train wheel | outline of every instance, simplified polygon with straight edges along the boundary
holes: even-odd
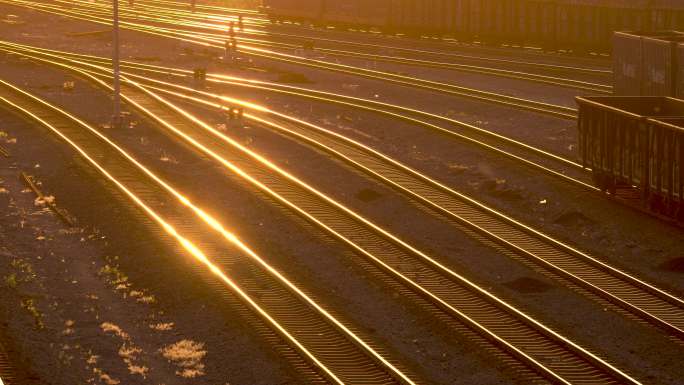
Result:
[[[592,176],[593,181],[595,185],[599,189],[604,192],[608,192],[609,191],[613,193],[615,192],[615,182],[614,178],[610,175],[606,173],[598,171],[593,171]]]
[[[684,205],[682,202],[678,202],[676,205],[677,207],[675,213],[675,219],[680,223],[684,224]]]
[[[660,214],[666,214],[664,205],[661,197],[655,194],[652,194],[649,198],[649,210],[655,213]]]

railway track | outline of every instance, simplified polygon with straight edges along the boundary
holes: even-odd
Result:
[[[311,50],[335,57],[350,57],[408,65],[445,69],[498,76],[541,83],[599,93],[612,93],[612,86],[608,85],[546,75],[488,67],[396,56],[328,48],[318,46]],[[250,30],[241,30],[237,33],[238,41],[244,41],[248,44],[253,44],[269,48],[298,49],[304,44],[311,42],[325,43],[339,45],[351,45],[375,51],[382,50],[407,52],[423,55],[436,55],[436,52],[387,46],[379,46],[371,44],[320,38],[304,38],[296,35]],[[225,39],[226,22],[218,23],[210,17],[200,18],[188,11],[171,11],[164,8],[154,7],[144,11],[139,7],[125,8],[121,11],[123,15],[132,19],[143,17],[147,20],[153,22],[157,21],[167,25],[188,27],[208,31],[204,36],[211,38]],[[572,68],[550,65],[539,65],[545,69],[568,70]],[[92,6],[92,3],[81,2],[81,4]],[[508,61],[508,64],[522,64],[512,61]],[[247,38],[243,36],[257,36],[257,38]],[[462,57],[465,55],[452,55],[452,57]],[[603,73],[595,69],[594,73]],[[497,63],[505,63],[502,59]],[[590,72],[589,68],[583,71]]]
[[[675,226],[680,225],[669,218],[658,215],[644,207],[640,200],[627,193],[621,192],[617,194],[603,192],[593,184],[591,170],[583,167],[579,162],[492,131],[440,115],[389,103],[328,92],[281,84],[210,73],[207,79],[213,83],[233,87],[234,86],[304,98],[316,101],[334,103],[346,107],[358,108],[409,122],[424,127],[429,130],[480,147],[565,182],[580,192],[588,191],[601,194],[608,202],[617,202],[639,212],[669,223]],[[139,71],[161,77],[174,76],[183,81],[193,72],[188,70],[131,62],[123,62],[123,68]],[[8,43],[12,46],[60,56],[83,62],[109,66],[111,62],[105,58],[44,49]]]
[[[45,127],[75,150],[101,177],[109,182],[127,200],[142,211],[156,226],[156,233],[170,239],[194,259],[198,266],[210,276],[211,282],[232,293],[260,324],[254,328],[263,329],[264,325],[273,333],[277,334],[287,346],[274,346],[303,376],[307,383],[366,384],[413,384],[414,380],[405,374],[349,327],[333,316],[312,298],[224,228],[222,224],[140,163],[135,158],[95,129],[64,111],[37,98],[0,79],[0,100],[6,108],[13,109]],[[176,209],[182,209],[186,214],[174,214]]]
[[[537,265],[557,278],[566,279],[680,338],[684,338],[684,301],[626,272],[619,270],[600,260],[519,222],[512,218],[466,196],[359,143],[327,130],[299,121],[294,120],[270,111],[257,119],[271,129],[323,150],[348,163],[353,167],[368,174],[381,183],[387,184],[419,203],[423,204],[449,219],[457,222],[513,253],[513,258]],[[216,95],[202,95],[206,97],[198,102],[219,110],[221,105],[211,101]],[[188,97],[197,92],[187,90],[173,95]],[[169,89],[157,88],[163,93]],[[235,102],[225,98],[224,102]],[[274,121],[272,115],[279,116]],[[190,100],[198,101],[195,97]]]
[[[359,143],[331,131],[270,111],[254,111],[253,114],[261,114],[256,120],[271,129],[325,151],[382,183],[388,184],[411,199],[427,206],[449,219],[458,222],[477,234],[484,243],[491,242],[509,252],[508,256],[540,267],[563,282],[567,280],[653,324],[657,325],[680,338],[684,337],[684,302],[677,298],[627,273],[614,268],[596,258],[529,227],[462,194]],[[147,82],[160,91],[185,98],[208,106],[217,112],[223,104],[240,103],[236,100],[167,83],[139,76],[138,81]],[[250,108],[245,102],[244,107]]]
[[[10,363],[9,358],[6,351],[4,347],[0,343],[0,385],[20,385],[17,380],[15,373],[15,369],[13,367]]]
[[[359,231],[359,227],[374,228],[368,221],[362,220],[329,202],[338,216],[345,213],[358,222],[335,219],[317,219],[336,213],[323,204],[307,202],[297,196],[309,190],[300,184],[298,191],[286,174],[274,177],[272,167],[267,163],[255,166],[243,157],[235,157],[260,176],[257,181],[269,180],[259,188],[269,188],[284,205],[289,205],[303,216],[327,229],[378,265],[425,297],[435,301],[445,312],[467,324],[496,343],[504,345],[511,355],[516,357],[550,380],[566,383],[637,383],[632,378],[595,356],[492,297],[488,296],[461,277],[441,268],[438,263],[387,233],[380,231],[364,241],[363,237],[372,233]],[[614,295],[612,302],[677,334],[682,332],[682,327],[660,322],[666,318],[681,319],[681,309],[660,307],[661,303],[649,308],[654,298],[663,301],[666,294],[643,282],[633,282],[633,287],[623,286],[628,277],[596,260],[590,260],[587,265],[600,268],[592,273],[575,261],[559,259],[548,246],[537,244],[529,245],[530,239],[542,235],[531,229],[518,227],[519,223],[508,223],[509,227],[487,227],[497,216],[485,207],[479,206],[479,212],[462,208],[469,203],[475,203],[442,185],[368,149],[330,132],[280,116],[275,121],[269,116],[252,113],[250,117],[274,129],[328,151],[378,179],[383,179],[399,190],[465,224],[491,239],[499,238],[501,244],[523,254],[548,253],[545,257],[526,256],[546,260],[557,265],[552,271],[565,262],[565,270],[578,269],[576,274],[585,274],[597,283],[595,293],[607,298]],[[160,123],[166,121],[185,128],[179,132],[199,133],[197,127],[191,127],[171,115],[176,114],[196,125],[203,126],[201,122],[194,120],[153,92],[130,83],[126,87],[129,101]],[[220,105],[214,104],[215,95],[175,91],[175,97],[193,97],[195,101],[218,109]],[[224,154],[225,143],[198,133],[207,150],[219,147]],[[561,271],[555,271],[586,288],[588,281]],[[489,314],[475,314],[487,302]],[[680,307],[681,301],[675,297],[664,300]],[[167,87],[158,86],[156,91],[172,94]],[[472,298],[482,294],[486,301],[477,302]],[[386,255],[389,244],[389,254],[404,253],[399,257]],[[422,264],[416,262],[415,254],[423,258]],[[596,276],[596,271],[614,276]],[[635,304],[647,309],[641,314]],[[650,291],[653,297],[645,297],[642,293]],[[456,205],[455,196],[464,201]],[[658,312],[659,318],[648,318]],[[399,276],[394,272],[409,272]],[[564,363],[546,363],[558,360]],[[620,302],[620,295],[627,299]],[[312,190],[308,196],[316,195]],[[515,235],[507,239],[502,236]]]
[[[382,229],[264,159],[153,93],[131,82],[122,87],[127,100],[162,126],[206,156],[213,159],[237,176],[340,240],[405,286],[440,308],[448,316],[465,324],[508,354],[551,381],[565,383],[639,383],[598,357],[568,340],[456,273]]]
[[[548,379],[573,383],[589,382],[594,384],[633,381],[626,375],[605,364],[601,359],[560,336],[439,263],[284,171],[259,155],[254,153],[173,105],[152,92],[124,87],[131,102],[161,124],[168,123],[168,115],[175,112],[187,118],[185,124],[174,119],[174,133],[208,157],[212,158],[282,204],[293,210],[347,244],[420,295],[428,298],[452,316],[462,321],[469,320],[468,326],[502,344],[508,345],[506,350]],[[539,364],[550,360],[556,362],[549,364]]]
[[[476,100],[487,103],[493,103],[512,108],[550,115],[559,118],[572,120],[577,118],[577,110],[572,108],[463,87],[447,83],[440,82],[334,63],[287,54],[256,46],[243,44],[237,49],[241,53],[254,57],[307,66],[313,68],[328,70],[392,83]],[[223,51],[225,39],[203,36],[177,29],[156,27],[125,21],[119,25],[123,28],[170,38],[217,49]],[[88,12],[68,10],[59,7],[18,0],[2,0],[0,2],[14,5],[18,5],[55,14],[107,25],[111,23],[111,18],[95,16]]]
[[[294,29],[298,34],[274,32],[273,25],[265,15],[254,12],[242,20],[246,32],[253,32],[286,38],[307,39],[316,42],[329,43],[367,49],[374,51],[381,50],[393,52],[401,52],[422,57],[429,56],[444,58],[460,59],[469,61],[518,66],[541,69],[545,71],[557,71],[571,73],[581,73],[602,76],[610,76],[613,72],[609,69],[597,68],[593,63],[591,67],[582,67],[575,65],[534,62],[528,60],[515,60],[455,53],[460,47],[455,45],[447,39],[439,42],[434,49],[421,49],[415,48],[415,40],[398,41],[406,45],[397,45],[396,37],[392,42],[396,45],[387,45],[388,38],[383,36],[383,40],[377,39],[370,43],[359,42],[358,40],[320,37],[322,31],[303,28],[291,24],[281,25],[288,29]],[[224,29],[227,22],[238,21],[234,9],[213,6],[205,7],[198,5],[194,12],[188,11],[188,4],[161,0],[140,0],[135,2],[153,10],[167,13],[174,16],[181,16],[197,21],[203,21],[216,23]],[[435,42],[424,40],[419,41],[422,44]]]
[[[505,136],[490,130],[465,123],[440,115],[388,103],[299,87],[210,73],[207,79],[213,83],[230,87],[239,87],[304,98],[320,102],[335,103],[344,107],[351,107],[373,112],[421,126],[430,131],[479,147],[503,157],[514,161],[533,170],[553,177],[582,193],[587,192],[599,194],[609,202],[617,202],[637,211],[653,216],[652,212],[644,209],[638,200],[627,199],[626,196],[602,193],[593,183],[590,172],[578,162]],[[26,50],[72,61],[76,63],[110,66],[111,61],[106,58],[45,49],[0,41],[0,45],[15,49]],[[122,68],[152,75],[160,79],[172,76],[184,81],[192,72],[188,70],[131,62],[123,62]]]
[[[264,43],[286,43],[290,49],[296,49],[308,44],[312,45],[311,49],[332,56],[362,58],[375,61],[382,61],[419,66],[447,69],[491,75],[536,82],[600,93],[612,93],[612,87],[608,84],[549,75],[550,71],[568,74],[572,73],[602,77],[603,81],[609,83],[612,72],[608,70],[547,63],[538,63],[508,59],[499,59],[448,52],[449,48],[442,47],[446,52],[438,52],[434,50],[413,48],[377,43],[367,43],[356,41],[322,37],[320,33],[303,35],[292,33],[275,32],[272,28],[264,29],[262,25],[257,24],[257,28],[251,28],[251,22],[242,22],[247,28],[238,29],[236,34],[238,38],[247,37],[247,42]],[[137,15],[143,14],[158,17],[165,16],[164,23],[173,25],[180,18],[185,21],[184,25],[215,32],[212,36],[224,38],[227,20],[213,15],[199,15],[186,11],[172,10],[162,7],[151,7],[149,13],[147,5],[144,11],[139,8],[129,9]],[[544,72],[538,73],[494,67],[491,65],[502,65],[510,67],[526,67]],[[447,59],[474,62],[486,62],[488,66],[445,61]],[[356,49],[352,51],[339,49],[340,45]],[[411,56],[396,56],[399,53]],[[249,38],[250,35],[262,39]],[[360,53],[359,49],[367,51]]]
[[[550,152],[488,130],[439,115],[397,105],[338,94],[267,82],[209,73],[207,81],[220,85],[232,87],[236,86],[240,87],[305,98],[317,101],[333,103],[346,107],[358,108],[420,125],[427,129],[486,149],[542,172],[552,175],[581,188],[596,192],[598,189],[591,185],[590,177],[581,164]],[[100,66],[111,66],[111,60],[106,58],[47,49],[0,41],[0,46],[18,53],[33,53],[39,55],[45,55],[56,60],[64,60],[83,65],[92,64]],[[121,68],[137,73],[127,72],[131,76],[141,73],[150,74],[160,79],[172,76],[183,82],[191,75],[192,71],[176,68],[158,66],[124,61]]]

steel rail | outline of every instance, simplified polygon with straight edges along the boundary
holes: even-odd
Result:
[[[17,378],[15,368],[10,362],[8,355],[3,345],[0,343],[0,385],[20,385]]]
[[[274,34],[285,37],[300,37],[310,39],[316,41],[322,41],[336,44],[353,45],[366,48],[381,49],[414,53],[420,55],[433,55],[472,60],[487,61],[507,64],[524,65],[534,67],[538,67],[550,70],[573,71],[591,74],[610,75],[613,71],[599,69],[556,64],[533,62],[468,55],[449,52],[443,52],[397,46],[389,46],[380,44],[368,43],[364,43],[356,41],[325,38],[314,36],[307,36],[278,33],[269,30],[262,33]],[[188,12],[185,8],[181,10],[175,10],[186,16],[202,20],[210,20],[221,21],[225,20],[221,14],[217,14],[205,13],[201,14]],[[154,4],[158,4],[169,3],[164,1],[150,0],[138,1],[135,3]],[[163,9],[174,10],[160,6],[154,9]],[[245,24],[250,24],[248,19]],[[254,23],[258,25],[264,25],[260,23]]]
[[[414,199],[484,235],[489,239],[562,278],[567,279],[644,319],[653,323],[680,337],[684,337],[684,301],[652,285],[515,220],[468,197],[360,143],[336,133],[303,121],[269,110],[256,108],[251,104],[233,99],[156,80],[151,84],[162,92],[172,86],[186,97],[197,94],[210,100],[195,98],[190,99],[218,108],[215,102],[240,105],[278,118],[285,123],[269,123],[267,127],[321,149],[349,163],[354,167],[395,188]],[[143,81],[152,79],[136,76]]]
[[[386,81],[404,86],[414,87],[428,90],[472,99],[487,103],[493,103],[513,108],[545,114],[564,119],[577,119],[577,110],[572,108],[520,98],[458,86],[451,84],[417,78],[318,60],[305,58],[248,45],[242,45],[237,49],[242,53],[257,57],[316,68],[354,75],[376,80]],[[198,36],[182,31],[127,22],[123,22],[121,27],[138,31],[177,39],[192,43],[223,50],[223,40]],[[74,18],[105,24],[109,23],[110,18],[94,16],[87,13],[82,13],[20,0],[2,0],[1,2],[15,5],[19,4],[40,10],[52,9],[51,12]]]
[[[66,112],[5,82],[0,79],[0,101],[42,124],[72,147],[103,176],[116,186],[154,221],[234,293],[247,306],[297,351],[330,382],[340,384],[414,384],[415,382],[397,368],[348,327],[329,313],[318,303],[231,233],[217,220],[139,162],[135,158],[96,129]],[[183,219],[170,220],[168,201],[174,202],[198,219],[190,223]],[[218,256],[224,253],[225,245],[236,250],[241,256]],[[210,227],[213,233],[195,228],[196,221]],[[221,266],[231,266],[231,272],[239,278],[228,277]],[[98,82],[96,78],[82,71],[81,76],[90,77],[92,81]],[[192,233],[192,241],[180,233]],[[237,266],[250,272],[241,275]],[[201,244],[210,253],[200,249],[196,244]],[[104,83],[99,84],[104,87],[109,87]],[[334,351],[328,348],[335,345]]]
[[[283,121],[266,124],[269,128],[321,149],[346,162],[376,179],[395,188],[416,201],[424,204],[447,217],[465,225],[520,256],[559,277],[566,279],[680,338],[684,338],[684,301],[677,297],[629,273],[616,268],[599,259],[520,222],[465,195],[360,143],[336,133],[303,121],[291,118],[270,110],[266,113]],[[217,95],[186,89],[184,94],[198,93],[216,99]],[[240,101],[232,98],[218,98],[221,102],[241,105]],[[215,102],[193,98],[193,100],[218,108]],[[161,91],[168,91],[168,88],[155,87]],[[246,107],[250,106],[246,103],[242,103]]]
[[[236,176],[245,180],[260,190],[345,243],[406,286],[444,310],[449,315],[465,324],[550,380],[561,383],[639,383],[631,377],[594,354],[582,348],[470,281],[357,214],[223,134],[135,82],[127,80],[124,87],[129,102],[203,154],[215,160]]]
[[[577,89],[602,93],[612,93],[612,86],[565,78],[515,71],[454,63],[441,62],[418,59],[356,52],[318,47],[313,50],[335,56],[342,56],[390,62],[409,65],[446,69],[491,75]],[[194,14],[178,12],[171,15],[164,15],[171,18],[162,18],[157,8],[152,12],[142,11],[139,6],[134,8],[122,8],[122,17],[132,14],[134,18],[144,15],[147,20],[178,26],[192,27],[205,30],[222,31],[222,34],[210,33],[204,33],[204,37],[221,39],[225,37],[226,25],[199,23],[191,23],[187,19],[180,21],[177,16],[185,18]],[[295,49],[300,48],[302,44],[294,44],[241,37],[236,40],[268,48],[284,48]],[[276,37],[280,34],[268,33],[261,33],[260,36]],[[93,3],[79,1],[78,3],[92,8]],[[236,36],[250,34],[250,31],[238,31]],[[104,9],[108,9],[107,4],[94,3]],[[282,37],[299,38],[290,35]],[[64,0],[54,0],[58,3]]]
[[[302,216],[320,224],[331,233],[367,255],[372,254],[373,261],[415,290],[419,294],[425,296],[458,318],[470,320],[469,327],[475,327],[473,321],[477,322],[478,330],[498,342],[506,344],[508,350],[545,376],[555,381],[572,383],[590,378],[593,383],[611,382],[620,377],[619,381],[628,381],[632,379],[594,355],[576,345],[489,294],[483,292],[469,281],[382,229],[302,182],[259,155],[246,149],[225,135],[220,139],[237,147],[243,154],[233,159],[234,153],[221,151],[220,144],[206,132],[200,135],[183,130],[177,133],[193,145],[193,140],[198,148],[205,147],[204,154],[223,162],[227,168],[231,164],[241,164],[248,180],[283,203],[295,206]],[[541,365],[539,353],[543,357],[548,351],[540,352],[541,346],[548,350],[550,341],[555,342],[554,356],[565,356],[564,362],[561,366]],[[468,315],[466,304],[460,302],[468,293],[480,295],[481,304],[467,303],[478,310]],[[214,129],[187,115],[189,120],[209,131]],[[492,301],[486,315],[482,314],[483,299]],[[162,103],[166,100],[147,90],[148,95]],[[180,113],[184,112],[168,103],[166,107]],[[409,271],[415,268],[410,275],[396,274],[402,271]],[[418,257],[424,266],[416,268]],[[490,318],[495,310],[499,311],[494,320]],[[346,221],[339,217],[340,213],[347,214]],[[506,315],[510,316],[503,323],[499,323]],[[413,258],[406,259],[406,254],[413,254]],[[528,326],[527,331],[521,333],[523,326]],[[336,210],[338,217],[330,219]],[[209,134],[220,136],[215,130]],[[359,226],[367,227],[364,232]],[[257,174],[259,179],[251,180]],[[163,115],[163,107],[158,110]],[[281,175],[275,176],[273,170]],[[431,278],[426,279],[423,273]],[[519,340],[522,334],[524,341]],[[262,164],[254,164],[255,160]],[[250,117],[259,120],[257,116]]]
[[[436,114],[384,102],[292,86],[219,74],[208,73],[208,81],[223,84],[286,94],[358,108],[387,115],[421,125],[431,130],[483,147],[537,169],[594,191],[599,190],[585,182],[586,171],[581,164],[563,157],[492,131]],[[47,54],[56,59],[62,58],[77,61],[73,62],[89,63],[111,66],[111,60],[101,57],[54,50],[1,41],[0,46],[8,46],[18,50],[24,50],[38,54]],[[189,70],[123,61],[122,67],[151,73],[161,76],[171,75],[184,78],[191,74]],[[433,124],[428,120],[435,120],[462,129],[465,133]],[[515,149],[512,151],[496,146],[496,144]],[[545,162],[553,164],[553,166],[544,166]],[[519,151],[523,154],[517,155],[513,151]],[[536,163],[530,159],[540,159]]]
[[[434,61],[419,59],[349,51],[319,47],[316,47],[312,50],[335,56],[359,58],[409,65],[453,70],[497,76],[583,90],[592,92],[612,94],[612,86],[573,79],[487,67]],[[206,30],[221,31],[221,34],[211,33],[203,35],[212,38],[225,38],[226,24],[191,23],[186,18],[195,16],[191,13],[177,12],[163,15],[170,18],[162,18],[159,8],[155,8],[151,11],[143,11],[138,7],[121,9],[121,18],[131,14],[135,17],[143,15],[149,20],[177,26],[181,25]],[[260,40],[252,38],[238,37],[238,42],[244,41],[248,43],[263,46],[269,48],[284,48],[295,49],[300,48],[302,44],[294,44],[269,40]],[[236,36],[251,35],[267,36],[272,39],[276,37],[301,39],[305,39],[298,36],[264,32],[260,33],[245,31],[239,31]],[[90,6],[94,4],[80,1],[78,3]],[[186,19],[184,21],[179,20],[178,15]],[[100,5],[106,9],[106,4]],[[377,50],[376,46],[371,46]]]

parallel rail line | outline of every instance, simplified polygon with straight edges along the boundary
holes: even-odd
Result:
[[[684,338],[684,304],[683,300],[628,273],[613,267],[597,258],[553,238],[483,204],[360,143],[333,132],[302,121],[298,121],[269,110],[258,119],[271,129],[323,150],[359,169],[382,183],[387,184],[414,200],[433,209],[438,213],[465,225],[500,245],[511,250],[519,256],[549,271],[554,275],[566,279],[658,326],[680,338]],[[222,105],[206,99],[217,95],[205,95],[204,100],[193,97],[189,99],[218,108]],[[172,93],[187,97],[198,92],[190,90]],[[234,99],[224,98],[225,102],[236,103]],[[156,88],[163,92],[169,89]]]
[[[239,46],[239,51],[250,56],[307,66],[307,67],[334,71],[372,79],[386,81],[397,84],[476,100],[487,103],[493,103],[516,109],[545,114],[564,119],[577,119],[577,110],[573,108],[515,97],[439,82],[340,64],[319,60],[300,57],[250,45],[243,45]],[[119,25],[124,28],[164,37],[177,39],[191,43],[222,50],[224,49],[224,39],[201,36],[191,32],[168,28],[155,27],[147,25],[123,21]],[[111,18],[96,16],[84,11],[80,12],[69,10],[56,6],[52,6],[20,0],[2,0],[0,3],[12,4],[92,22],[103,24],[111,24]]]
[[[20,385],[16,376],[16,372],[14,367],[10,362],[10,358],[8,357],[7,352],[4,347],[0,343],[0,385]]]
[[[122,89],[127,100],[172,133],[256,188],[340,240],[405,286],[442,309],[450,317],[463,323],[521,362],[553,382],[598,384],[639,383],[635,379],[583,348],[557,333],[455,272],[315,189],[186,112],[135,82],[127,80]],[[251,118],[259,120],[258,116],[250,115]]]
[[[597,193],[609,202],[618,202],[635,211],[652,216],[676,226],[679,226],[669,218],[660,216],[648,210],[634,197],[623,194],[611,194],[603,192],[592,183],[590,169],[585,168],[579,163],[565,157],[506,136],[502,134],[437,114],[384,102],[282,84],[210,73],[207,80],[214,83],[259,90],[306,98],[317,101],[334,103],[348,107],[353,107],[381,114],[422,126],[428,129],[485,149],[489,151],[556,178],[582,191]],[[131,62],[123,62],[122,68],[127,68],[160,76],[175,76],[183,79],[192,73],[188,70]],[[11,45],[21,47],[101,65],[111,65],[111,61],[106,58],[11,44]]]
[[[199,121],[186,116],[195,125],[181,130],[179,134],[202,144],[198,149],[226,166],[239,164],[244,177],[261,190],[323,228],[369,258],[376,264],[421,295],[428,298],[457,319],[470,321],[468,325],[501,344],[507,345],[507,350],[546,377],[555,381],[574,383],[586,382],[599,383],[616,381],[615,372],[604,366],[601,360],[585,351],[522,314],[434,260],[282,170],[259,155],[249,151],[228,137],[224,136]],[[139,93],[134,97],[137,103],[154,112],[154,116],[165,116],[164,108],[148,97],[164,102],[162,98],[148,91],[146,97]],[[559,365],[540,363],[549,359],[548,353],[563,363]],[[227,147],[228,143],[237,148],[241,153]],[[169,102],[165,108],[176,110]],[[617,381],[629,381],[627,375]],[[209,152],[203,151],[201,147],[210,148]],[[259,121],[258,116],[251,117]]]
[[[0,99],[5,105],[42,124],[68,144],[100,174],[159,226],[162,231],[191,255],[215,278],[214,282],[226,287],[255,315],[283,339],[300,358],[296,361],[291,353],[287,356],[301,369],[303,359],[315,372],[304,373],[308,381],[315,383],[327,382],[338,384],[415,384],[414,380],[405,374],[362,338],[333,316],[314,300],[223,227],[220,223],[140,163],[135,158],[98,131],[70,114],[35,97],[0,79]],[[179,218],[171,213],[174,207],[181,207],[195,219]],[[233,277],[228,276],[223,270],[230,271]]]
[[[378,113],[420,125],[428,129],[486,149],[573,184],[592,191],[599,191],[590,182],[586,171],[580,163],[574,161],[492,131],[439,115],[415,109],[382,102],[327,92],[280,84],[209,73],[208,81],[220,84],[261,90],[312,99],[318,101],[334,103]],[[111,66],[111,60],[106,58],[47,49],[0,41],[0,46],[15,51],[47,56],[57,60],[67,60],[80,65],[95,64],[101,66]],[[174,76],[183,80],[193,73],[189,70],[123,61],[121,68],[145,72],[161,77]],[[128,71],[127,75],[136,76]]]
[[[430,207],[442,215],[466,225],[502,246],[509,249],[524,259],[536,264],[556,275],[572,282],[681,338],[684,337],[684,301],[650,284],[517,221],[487,206],[360,143],[320,127],[265,109],[261,111],[257,110],[252,113],[262,115],[257,119],[269,128],[324,150],[336,157],[345,161],[383,183],[390,185],[410,198]],[[137,77],[143,81],[147,80],[156,89],[208,105],[218,111],[224,103],[241,104],[239,100],[224,97],[142,77]],[[246,108],[256,109],[251,104],[243,103]],[[175,93],[168,90],[175,87]]]
[[[349,51],[320,47],[316,47],[312,50],[330,55],[347,57],[362,58],[377,61],[381,61],[435,68],[447,69],[498,76],[515,79],[524,80],[600,93],[612,93],[612,86],[590,82],[545,75],[487,67],[429,60]],[[180,25],[202,30],[221,31],[221,33],[208,33],[203,36],[217,38],[225,38],[225,22],[222,24],[214,23],[213,19],[205,18],[211,22],[194,22],[187,19],[198,18],[191,12],[174,12],[164,8],[154,7],[149,11],[136,7],[134,8],[122,8],[123,16],[129,15],[133,18],[145,17],[149,21],[155,21],[176,26]],[[297,44],[286,43],[288,40],[297,39],[315,40],[341,44],[352,44],[344,41],[319,38],[309,39],[300,37],[295,35],[241,30],[237,34],[239,41],[271,48],[283,48],[296,49],[301,47],[301,43]],[[379,47],[375,45],[360,43],[353,44],[366,48],[404,50],[410,50],[391,47]],[[244,35],[254,35],[267,37],[271,40],[262,40],[245,38]],[[79,2],[92,7],[93,3]],[[278,38],[283,41],[274,42],[273,38]],[[422,54],[429,54],[425,51],[418,51]],[[96,3],[106,8],[106,4]],[[180,16],[184,20],[179,20]]]
[[[314,36],[295,35],[288,33],[281,33],[275,32],[270,28],[266,30],[249,28],[244,31],[265,34],[287,38],[304,39],[342,45],[346,45],[385,51],[410,53],[422,56],[435,56],[476,61],[481,61],[511,65],[518,65],[541,68],[547,70],[565,71],[598,75],[609,75],[613,72],[608,69],[591,68],[569,65],[524,61],[469,55],[448,51],[450,44],[442,44],[448,49],[439,51],[422,49],[410,47],[372,43],[365,43],[354,40],[344,40]],[[231,21],[237,21],[235,17],[226,16],[225,12],[232,14],[234,10],[215,7],[208,9],[214,11],[221,11],[225,13],[192,12],[188,11],[188,4],[159,0],[138,0],[135,4],[141,4],[156,11],[162,11],[174,16],[182,16],[189,19],[219,23],[225,28],[225,23]],[[243,20],[243,25],[249,27],[261,27],[269,23],[265,17],[256,11],[253,15]],[[181,9],[168,7],[168,5],[181,6]],[[253,16],[262,16],[259,20]],[[195,9],[200,9],[199,4]]]

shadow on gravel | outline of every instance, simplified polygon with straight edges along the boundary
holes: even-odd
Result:
[[[278,77],[276,81],[280,83],[292,83],[307,84],[314,83],[309,78],[302,74],[296,73],[287,72],[285,73],[281,73]]]
[[[502,179],[495,179],[493,180],[487,180],[482,183],[482,188],[486,191],[491,195],[503,200],[510,201],[519,201],[524,199],[524,195],[523,191],[519,189],[514,187],[510,187],[506,181]]]
[[[677,257],[679,258],[674,258],[667,261],[659,265],[659,268],[662,270],[678,273],[680,273],[684,274],[684,257]]]
[[[552,286],[541,281],[533,278],[527,277],[523,277],[504,283],[504,286],[508,287],[520,293],[528,294],[535,293],[542,293],[550,290]]]
[[[360,200],[364,202],[371,202],[380,199],[383,195],[371,189],[367,189],[363,189],[356,193],[355,197]]]
[[[571,210],[573,211],[566,211],[557,216],[553,221],[553,223],[567,227],[571,227],[572,228],[589,226],[595,224],[595,221],[587,217],[583,214],[577,211]]]

